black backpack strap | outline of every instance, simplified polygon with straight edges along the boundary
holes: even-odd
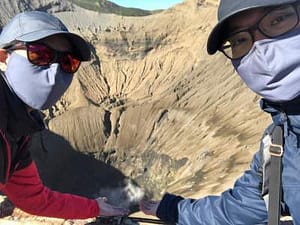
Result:
[[[271,136],[272,136],[272,143],[269,150],[270,152],[271,157],[270,162],[270,175],[269,192],[269,196],[268,219],[268,225],[280,225],[281,207],[280,203],[281,201],[282,188],[281,179],[282,166],[283,146],[283,130],[281,126],[275,126]]]

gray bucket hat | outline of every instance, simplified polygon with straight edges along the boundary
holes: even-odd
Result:
[[[4,26],[2,31],[0,35],[0,48],[4,48],[7,47],[16,41],[30,42],[39,40],[43,38],[57,34],[62,34],[67,37],[72,44],[74,48],[76,53],[81,61],[86,61],[90,59],[90,49],[88,43],[82,38],[78,35],[69,32],[65,25],[56,17],[45,12],[37,11],[29,11],[18,14],[10,20],[8,24]]]
[[[221,0],[218,10],[218,22],[211,32],[208,38],[207,47],[207,52],[210,54],[214,54],[217,50],[219,46],[221,40],[222,34],[222,27],[227,19],[240,12],[250,9],[262,7],[273,6],[284,4],[292,3],[300,0]]]

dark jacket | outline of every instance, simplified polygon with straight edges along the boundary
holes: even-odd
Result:
[[[5,184],[13,172],[17,170],[21,169],[29,165],[32,161],[30,154],[28,150],[28,144],[30,140],[30,135],[45,128],[42,119],[37,111],[32,111],[30,115],[25,106],[19,98],[10,90],[2,76],[0,76],[0,100],[1,104],[0,113],[0,133],[1,137],[0,142],[0,183]]]
[[[44,186],[41,181],[35,164],[31,158],[28,148],[30,137],[33,133],[44,129],[44,124],[39,112],[34,110],[29,113],[25,105],[10,89],[4,79],[4,75],[2,73],[0,76],[0,189],[16,206],[29,213],[42,216],[54,217],[68,219],[78,219],[95,217],[99,215],[99,208],[96,200],[74,195],[61,193],[53,191]]]

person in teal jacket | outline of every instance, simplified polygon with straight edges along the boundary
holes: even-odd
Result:
[[[282,186],[283,190],[282,207],[282,214],[291,215],[294,225],[300,225],[300,137],[300,24],[299,20],[300,10],[300,0],[221,0],[218,11],[218,22],[209,35],[207,46],[208,53],[213,54],[220,51],[230,60],[237,73],[250,89],[262,97],[260,104],[262,110],[270,114],[274,125],[279,125],[283,127],[284,147],[284,152],[282,160]],[[168,193],[159,201],[147,200],[141,200],[140,209],[146,214],[157,216],[168,224],[201,225],[255,225],[268,223],[268,205],[263,197],[262,190],[264,183],[262,172],[265,164],[261,152],[270,145],[270,126],[264,133],[261,144],[261,149],[254,156],[249,169],[241,177],[237,179],[233,187],[218,196],[208,196],[198,199],[190,199]]]

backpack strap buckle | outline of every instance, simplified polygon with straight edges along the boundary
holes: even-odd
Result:
[[[269,149],[269,150],[271,156],[282,157],[283,153],[283,149],[282,145],[275,144],[271,143]]]

